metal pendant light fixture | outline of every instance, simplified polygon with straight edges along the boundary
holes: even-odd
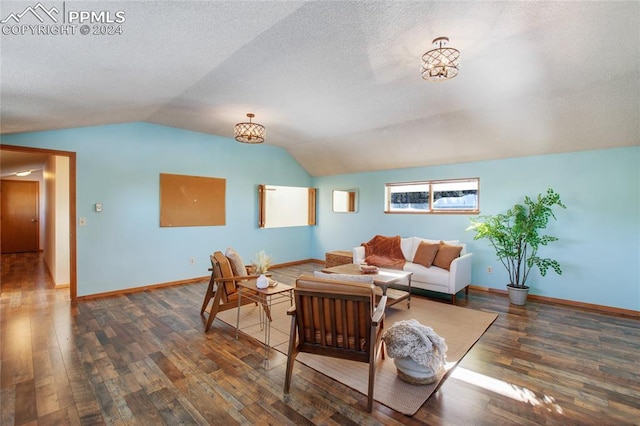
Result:
[[[252,113],[246,113],[247,117],[249,118],[249,122],[243,122],[236,124],[234,128],[235,138],[238,142],[253,144],[263,143],[265,139],[265,133],[266,135],[265,127],[261,125],[256,123],[252,123],[252,118],[256,116]]]
[[[441,81],[451,79],[457,76],[459,71],[459,61],[460,53],[457,49],[445,47],[450,40],[446,37],[438,37],[431,42],[438,47],[425,53],[422,57],[422,66],[421,70],[422,78],[428,81]]]

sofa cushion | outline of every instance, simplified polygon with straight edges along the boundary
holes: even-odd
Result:
[[[440,244],[431,244],[424,242],[420,242],[417,249],[414,257],[413,262],[429,268],[432,264],[436,256],[440,246]]]
[[[439,249],[433,262],[433,265],[444,269],[449,270],[452,262],[455,258],[459,257],[461,252],[462,248],[461,246],[448,245],[441,241]]]
[[[409,261],[414,258],[415,253],[414,246],[415,237],[410,237],[408,238],[402,238],[401,241],[401,250],[403,254],[405,259]]]
[[[409,260],[415,258],[415,254],[420,243],[421,242],[425,242],[431,244],[440,244],[442,240],[427,239],[425,238],[417,237],[413,237],[414,240],[413,247],[411,254],[412,255],[406,259]],[[444,240],[445,244],[457,246],[462,244],[459,244],[459,240]]]
[[[427,238],[414,237],[413,251],[410,258],[409,256],[406,260],[413,259],[416,254],[416,251],[421,241],[431,244],[440,244],[440,242],[445,242],[443,243],[448,244],[451,246],[458,246],[462,247],[462,251],[460,251],[460,256],[467,254],[467,245],[463,243],[460,243],[460,240],[431,240]]]
[[[450,279],[450,272],[444,269],[433,266],[429,268],[423,266],[412,262],[407,262],[403,269],[406,272],[412,272],[413,274],[411,278],[413,284],[415,282],[427,283],[443,287],[443,292],[449,287]]]

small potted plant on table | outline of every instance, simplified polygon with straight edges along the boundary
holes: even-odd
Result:
[[[256,255],[253,265],[255,270],[255,273],[259,275],[256,286],[262,289],[269,287],[269,280],[266,275],[269,269],[272,265],[272,258],[263,251],[259,251]]]
[[[471,219],[472,223],[466,230],[475,230],[474,240],[488,239],[496,254],[508,273],[510,281],[507,285],[511,303],[518,305],[525,305],[529,288],[526,284],[529,274],[534,267],[538,267],[541,275],[545,276],[550,267],[561,276],[562,271],[559,263],[554,259],[538,257],[539,248],[557,240],[557,237],[540,234],[546,227],[550,218],[556,219],[553,210],[553,206],[567,208],[562,202],[559,195],[550,188],[545,195],[539,194],[535,200],[526,196],[523,204],[516,204],[505,213],[501,214],[480,216],[476,219]]]

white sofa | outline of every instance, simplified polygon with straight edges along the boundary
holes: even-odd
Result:
[[[444,243],[449,245],[462,246],[460,257],[455,258],[450,265],[450,270],[443,269],[435,266],[427,267],[412,262],[420,242],[424,241],[431,244],[438,243],[442,240],[433,240],[417,237],[401,238],[401,249],[406,261],[403,269],[407,272],[412,272],[411,284],[412,288],[418,288],[426,290],[448,294],[452,296],[452,304],[455,304],[457,293],[464,289],[467,294],[471,278],[472,253],[467,253],[465,244],[461,243],[457,240],[444,240]],[[353,247],[353,263],[359,264],[365,261],[365,250],[363,246]],[[402,286],[403,282],[398,284]],[[406,282],[404,286],[409,285]]]

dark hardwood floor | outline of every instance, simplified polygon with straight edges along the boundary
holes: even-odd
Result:
[[[150,424],[437,424],[455,425],[554,424],[640,424],[640,320],[531,301],[524,307],[512,306],[504,296],[471,290],[468,297],[459,296],[458,305],[500,314],[494,323],[440,388],[413,417],[407,417],[374,402],[374,413],[367,414],[365,396],[298,363],[294,368],[295,378],[290,396],[283,396],[285,356],[272,350],[268,367],[264,369],[262,347],[255,341],[242,335],[236,342],[233,329],[216,318],[209,333],[203,333],[203,322],[199,312],[206,284],[191,284],[69,304],[69,289],[53,289],[40,256],[36,254],[2,255],[0,314],[1,425]],[[292,283],[298,274],[321,268],[311,263],[272,271],[277,280]]]

